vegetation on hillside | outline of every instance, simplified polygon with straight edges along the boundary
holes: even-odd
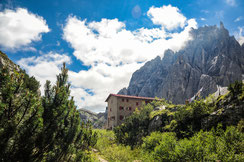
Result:
[[[244,101],[244,86],[243,82],[238,81],[232,84],[228,88],[229,92],[225,95],[217,97],[211,95],[205,99],[201,99],[185,105],[175,105],[163,99],[158,99],[144,106],[140,111],[136,110],[130,117],[126,118],[123,124],[117,127],[113,131],[101,130],[92,130],[91,125],[82,123],[72,97],[70,95],[70,85],[68,82],[68,70],[64,65],[60,73],[57,77],[56,85],[52,86],[49,80],[46,82],[45,87],[44,96],[40,96],[39,83],[34,77],[29,77],[25,72],[15,65],[0,67],[0,157],[0,161],[98,161],[95,154],[90,152],[93,147],[99,151],[101,157],[109,161],[134,161],[134,160],[150,162],[157,161],[244,161],[244,121],[243,117]],[[6,59],[4,54],[0,53]]]
[[[228,127],[225,131],[221,128],[221,125],[215,129],[214,128],[210,131],[202,131],[195,133],[192,137],[188,138],[183,138],[179,139],[174,132],[165,132],[163,133],[159,132],[155,132],[151,133],[151,135],[144,138],[143,139],[142,149],[146,151],[151,153],[153,159],[157,161],[219,161],[217,160],[224,161],[244,161],[244,134],[236,128],[232,126]]]
[[[61,73],[57,77],[56,85],[52,86],[48,80],[45,86],[45,93],[43,97],[40,96],[39,92],[39,84],[33,77],[29,78],[22,70],[12,69],[10,71],[8,67],[0,68],[0,149],[0,161],[89,161],[89,153],[90,147],[95,145],[96,141],[96,133],[94,133],[89,125],[80,125],[80,121],[79,114],[75,107],[73,99],[70,95],[70,86],[67,81],[68,76],[67,73],[68,71],[64,65]]]
[[[98,135],[98,140],[96,146],[95,144],[95,148],[99,151],[99,156],[100,156],[104,159],[108,160],[110,162],[115,162],[113,161],[122,162],[131,162],[135,160],[138,160],[151,162],[152,160],[152,158],[150,158],[150,154],[139,148],[134,148],[133,150],[129,147],[131,146],[126,146],[122,144],[118,144],[116,141],[115,136],[113,131],[109,130],[101,130],[97,129],[96,131]]]
[[[114,129],[115,137],[117,142],[126,146],[130,146],[132,150],[140,148],[152,154],[153,156],[153,160],[160,161],[213,161],[217,160],[226,161],[240,161],[244,160],[244,142],[243,126],[244,90],[244,82],[238,81],[228,87],[229,93],[223,96],[216,98],[212,95],[204,99],[197,100],[192,103],[185,105],[174,105],[164,100],[159,101],[155,101],[150,104],[145,105],[140,111],[135,111],[131,116],[127,118],[123,124]],[[160,120],[161,125],[157,125],[156,130],[152,130],[152,121],[156,120]]]

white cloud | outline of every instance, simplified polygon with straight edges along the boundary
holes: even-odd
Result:
[[[131,77],[132,72],[136,71],[142,64],[133,63],[131,64],[127,64],[122,66],[114,67],[109,66],[105,64],[98,64],[97,66],[93,66],[89,71],[81,71],[77,73],[70,71],[69,76],[72,86],[72,94],[79,108],[84,108],[89,109],[93,111],[99,112],[104,111],[106,106],[105,101],[106,98],[109,93],[117,93],[122,87],[126,87]],[[85,91],[85,89],[91,90],[93,94],[92,95]]]
[[[159,8],[151,7],[147,13],[148,16],[150,17],[154,24],[159,25],[166,28],[166,29],[171,30],[179,27],[183,28],[185,24],[186,20],[186,17],[180,13],[179,9],[177,7],[173,7],[170,5],[166,6],[163,6]]]
[[[238,33],[235,33],[235,36],[237,40],[240,44],[241,46],[244,42],[244,27],[238,27],[239,31]]]
[[[238,22],[244,18],[241,16],[237,17],[234,21],[234,22]]]
[[[93,22],[89,23],[89,28],[93,30],[94,31],[96,31],[100,34],[98,35],[106,38],[110,38],[112,37],[117,33],[122,30],[125,26],[125,24],[121,22],[118,21],[118,19],[114,19],[110,20],[106,19],[102,19],[101,22]]]
[[[69,75],[72,86],[72,95],[74,95],[76,103],[81,108],[85,108],[97,112],[105,110],[106,105],[105,100],[109,93],[117,93],[122,88],[128,86],[132,73],[139,69],[143,64],[159,55],[159,56],[163,57],[164,51],[169,48],[175,51],[177,51],[183,47],[186,41],[190,39],[189,31],[197,26],[195,19],[191,19],[187,20],[179,11],[177,8],[170,6],[164,6],[160,8],[151,8],[150,11],[157,10],[165,13],[165,9],[169,8],[175,11],[180,20],[175,20],[178,22],[161,23],[162,27],[150,29],[142,28],[132,31],[126,29],[125,23],[121,22],[117,19],[103,19],[99,22],[88,22],[85,20],[80,19],[75,16],[69,16],[63,30],[63,39],[70,43],[70,44],[74,50],[74,56],[86,65],[92,66],[89,70],[82,70],[78,72],[69,71]],[[183,29],[179,32],[168,32],[163,29],[166,27],[170,30],[179,26]],[[87,90],[93,91],[91,93],[87,92]],[[159,16],[163,14],[158,14]],[[153,20],[154,23],[157,23]]]
[[[206,21],[206,19],[204,18],[200,18],[201,21]]]
[[[38,57],[35,56],[21,59],[17,62],[21,67],[25,69],[30,76],[35,76],[35,77],[39,82],[40,80],[41,87],[41,91],[43,95],[44,85],[46,82],[46,80],[50,80],[52,83],[53,85],[56,81],[56,75],[60,73],[60,69],[62,66],[64,61],[65,62],[68,64],[72,62],[71,61],[70,59],[67,55],[63,54],[60,54],[52,52],[50,52],[50,53],[42,55]]]
[[[163,57],[164,51],[169,48],[175,51],[177,51],[183,47],[186,41],[190,39],[189,31],[197,26],[195,19],[184,20],[184,23],[180,32],[167,32],[162,27],[152,29],[142,28],[132,31],[126,29],[126,24],[116,19],[103,19],[98,22],[88,22],[73,16],[69,16],[63,30],[63,39],[70,43],[71,46],[74,50],[74,56],[86,65],[92,67],[88,70],[82,70],[78,72],[69,71],[69,80],[71,83],[71,93],[74,97],[75,101],[79,108],[84,108],[99,112],[104,111],[106,106],[105,100],[109,93],[116,93],[122,88],[128,86],[132,73],[141,67],[146,62],[158,56]],[[56,75],[59,73],[62,62],[66,62],[70,63],[70,59],[67,55],[52,52],[36,57],[31,57],[22,59],[18,62],[30,75],[34,75],[41,83],[43,86],[47,79],[53,82],[56,80]],[[179,9],[175,10],[180,14]]]
[[[4,48],[13,49],[17,49],[24,46],[28,46],[31,42],[41,40],[41,33],[46,33],[50,31],[50,30],[47,25],[45,20],[41,17],[32,13],[28,12],[27,9],[19,8],[15,9],[17,10],[13,10],[7,9],[2,12],[0,12],[0,46],[3,46]]]
[[[226,3],[231,6],[236,6],[236,1],[234,0],[225,0]]]

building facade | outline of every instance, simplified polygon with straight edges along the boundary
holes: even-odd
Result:
[[[107,107],[107,111],[108,113],[106,127],[108,129],[112,129],[117,126],[123,123],[124,119],[132,114],[136,109],[136,108],[140,109],[143,104],[146,104],[154,100],[154,98],[145,97],[131,96],[126,95],[110,94],[107,98],[105,102],[107,102],[108,106]]]

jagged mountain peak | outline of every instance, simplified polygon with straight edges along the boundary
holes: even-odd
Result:
[[[225,87],[237,80],[242,80],[244,72],[244,48],[237,42],[233,36],[230,36],[228,31],[224,26],[222,22],[220,22],[220,26],[204,26],[197,29],[192,29],[191,34],[193,39],[187,42],[186,46],[178,52],[174,52],[170,49],[165,51],[163,58],[157,57],[147,63],[133,74],[129,85],[127,89],[125,88],[118,92],[121,94],[154,97],[162,97],[172,101],[175,103],[184,103],[185,100],[191,97],[199,91],[199,89],[203,88],[202,93],[203,96],[207,96],[208,94],[213,93],[217,90],[217,86]]]

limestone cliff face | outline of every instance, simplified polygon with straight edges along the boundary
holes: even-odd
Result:
[[[128,87],[121,90],[118,94],[123,94],[139,96],[158,97],[162,97],[175,103],[184,103],[186,99],[192,98],[202,87],[201,95],[204,97],[216,91],[218,86],[225,87],[237,80],[244,80],[244,45],[240,45],[233,36],[230,36],[228,30],[224,28],[223,24],[221,22],[220,27],[214,26],[207,26],[192,30],[191,34],[193,38],[183,49],[175,53],[171,50],[167,50],[163,58],[157,57],[147,63],[133,74]]]

